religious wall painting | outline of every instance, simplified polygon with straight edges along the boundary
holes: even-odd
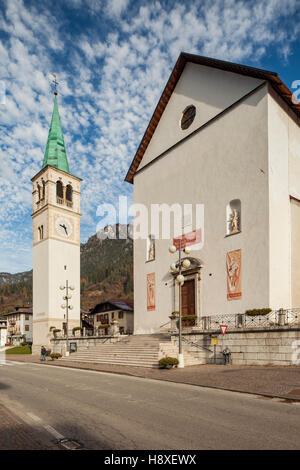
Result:
[[[147,309],[148,311],[155,310],[155,273],[149,273],[151,274],[147,274]]]
[[[241,282],[242,282],[241,277],[241,249],[229,252],[228,252],[226,256],[227,278],[227,300],[233,300],[239,299],[242,297]]]

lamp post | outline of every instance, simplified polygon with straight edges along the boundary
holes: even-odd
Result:
[[[179,237],[179,245],[178,249],[179,257],[178,262],[171,265],[171,271],[178,271],[178,275],[177,275],[176,279],[179,285],[179,349],[178,358],[179,362],[178,367],[180,368],[184,368],[184,357],[182,351],[182,303],[181,288],[184,283],[184,277],[182,274],[182,268],[188,268],[190,265],[190,261],[187,259],[182,260],[182,251],[186,254],[190,254],[190,248],[186,247],[182,249],[182,241]],[[175,245],[169,246],[169,253],[174,254],[177,250]]]
[[[63,300],[65,300],[67,304],[62,304],[61,307],[62,309],[66,309],[66,356],[69,356],[69,339],[68,335],[69,325],[69,321],[68,312],[73,309],[73,305],[69,305],[69,301],[72,297],[69,293],[69,289],[72,290],[76,289],[72,286],[69,286],[68,281],[67,279],[66,281],[66,285],[61,285],[60,288],[62,290],[66,290],[66,294],[63,296]]]

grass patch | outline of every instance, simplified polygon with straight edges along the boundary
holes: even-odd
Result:
[[[20,347],[16,347],[6,350],[5,353],[8,354],[31,354],[31,348],[28,346],[18,346]]]

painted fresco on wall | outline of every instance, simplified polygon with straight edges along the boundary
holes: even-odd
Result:
[[[186,247],[186,246],[190,246],[194,248],[195,249],[201,249],[203,244],[202,229],[200,228],[198,229],[193,231],[182,235],[181,237],[173,238],[173,243],[177,249],[178,251],[179,247],[179,240],[181,240],[181,247],[182,249]]]
[[[240,299],[242,297],[241,284],[241,249],[230,252],[228,252],[226,256],[227,278],[227,299],[230,300]]]
[[[153,310],[155,310],[155,273],[149,273],[151,274],[147,274],[147,309],[148,311]]]

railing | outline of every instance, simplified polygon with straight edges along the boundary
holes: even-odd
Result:
[[[196,342],[190,340],[184,336],[183,335],[182,340],[183,342],[187,344],[191,345],[203,350],[203,349],[212,353],[213,353],[213,352],[210,348],[203,346]]]
[[[64,203],[64,199],[60,197],[57,196],[56,199],[57,203],[61,205],[65,204]]]
[[[281,309],[279,310],[273,311],[268,314],[264,315],[234,314],[227,314],[210,316],[206,316],[199,319],[197,323],[198,328],[205,330],[218,330],[221,325],[227,325],[229,329],[236,329],[241,328],[246,329],[269,328],[279,328],[283,326],[288,327],[300,325],[300,309],[291,309],[285,310]]]

